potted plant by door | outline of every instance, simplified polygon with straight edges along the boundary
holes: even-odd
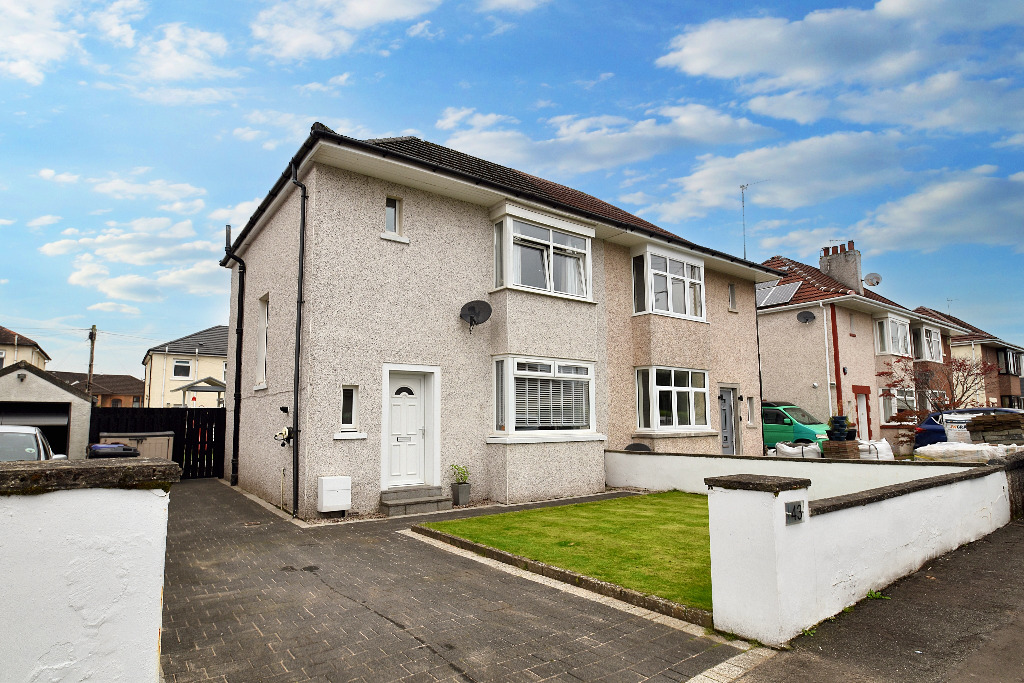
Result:
[[[451,485],[452,497],[453,505],[459,506],[468,504],[470,499],[470,485],[468,482],[469,470],[464,466],[457,464],[452,464],[451,466],[455,480]]]

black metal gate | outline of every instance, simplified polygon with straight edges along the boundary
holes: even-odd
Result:
[[[223,477],[225,413],[225,408],[94,408],[92,410],[89,440],[90,444],[99,442],[101,432],[124,433],[174,431],[172,459],[182,467],[182,479]]]

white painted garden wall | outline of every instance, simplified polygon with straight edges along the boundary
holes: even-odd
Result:
[[[35,494],[0,495],[0,681],[100,681],[155,682],[159,680],[159,649],[169,493],[161,489],[84,488]]]
[[[928,560],[991,533],[1011,520],[1006,473],[1000,468],[985,468],[986,473],[965,471],[937,479],[944,484],[880,498],[877,492],[815,502],[807,515],[810,489],[791,480],[776,491],[734,489],[716,484],[709,492],[713,608],[715,628],[778,647],[802,631],[864,598],[868,591],[880,589],[921,567]],[[800,523],[786,525],[785,502],[801,501],[804,513]]]
[[[894,461],[802,459],[730,456],[705,456],[685,454],[662,454],[619,451],[605,451],[606,484],[613,487],[634,487],[658,491],[671,489],[706,494],[705,478],[745,473],[778,476],[807,478],[812,480],[811,499],[826,498],[944,474],[964,471],[965,465]]]

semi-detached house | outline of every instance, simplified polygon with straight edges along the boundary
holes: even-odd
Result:
[[[784,277],[758,286],[757,298],[764,400],[796,403],[823,421],[836,414],[847,415],[858,428],[860,438],[887,439],[896,449],[898,425],[891,420],[898,411],[926,406],[931,399],[926,390],[919,393],[912,387],[892,389],[879,373],[889,371],[895,360],[908,357],[925,369],[950,357],[950,335],[966,331],[959,325],[921,309],[911,310],[865,287],[860,252],[851,241],[843,245],[822,248],[818,268],[783,256],[774,256],[763,264],[784,273]],[[773,419],[767,410],[764,419]]]
[[[655,451],[762,454],[754,284],[780,277],[769,268],[702,247],[583,192],[412,137],[356,141],[317,124],[221,262],[233,270],[227,403],[232,416],[235,374],[241,372],[237,477],[240,486],[305,518],[316,518],[318,476],[350,475],[353,511],[376,512],[385,493],[406,488],[448,486],[453,462],[469,467],[473,498],[509,503],[593,493],[604,488],[604,451],[640,443]],[[490,304],[491,319],[472,328],[458,316],[464,304],[480,300]],[[281,448],[273,435],[295,419],[300,430],[297,448]],[[296,338],[299,342],[297,417],[293,397]],[[245,263],[244,296],[239,306],[239,263]],[[240,368],[234,362],[237,338],[244,342]],[[302,305],[297,306],[300,261],[302,265]],[[245,321],[237,337],[240,305]]]

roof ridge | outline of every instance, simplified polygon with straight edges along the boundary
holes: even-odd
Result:
[[[149,351],[156,350],[187,339],[221,327],[227,328],[227,325],[215,325],[199,331],[185,335],[176,339],[150,347]]]
[[[417,140],[423,142],[430,142],[414,136],[395,136],[393,137],[372,138],[363,140],[363,142],[374,144],[381,142],[391,142]],[[430,144],[436,144],[435,142]]]

